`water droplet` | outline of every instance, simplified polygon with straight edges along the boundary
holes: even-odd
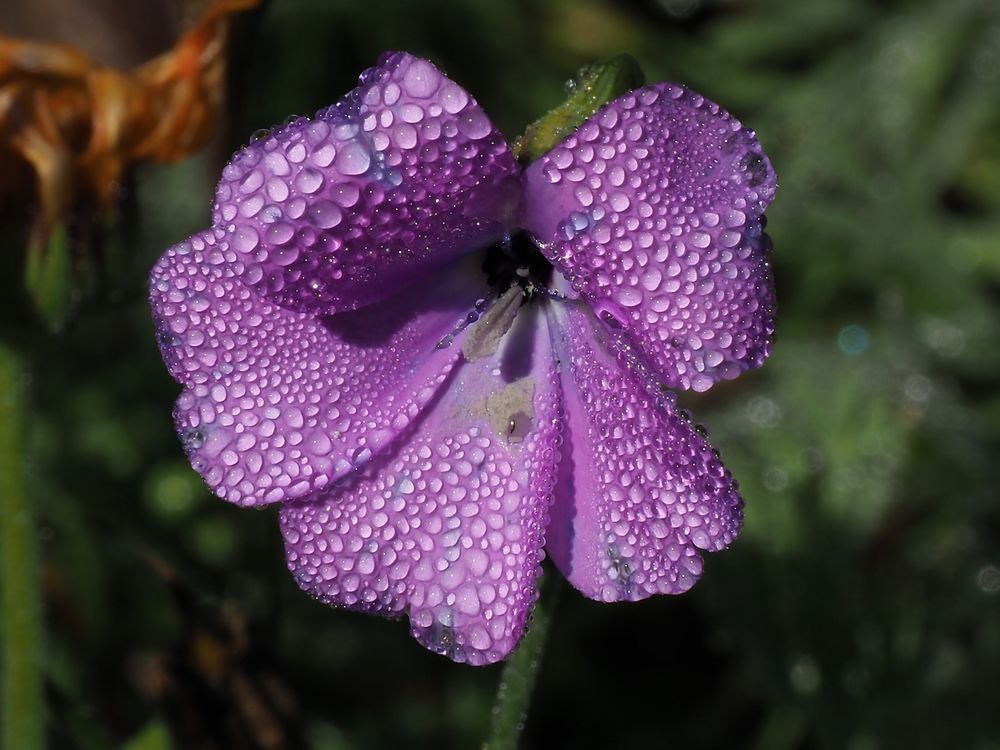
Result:
[[[299,250],[297,246],[292,245],[273,250],[269,255],[269,260],[275,264],[283,267],[291,265],[299,258]]]
[[[458,127],[461,133],[471,140],[477,140],[483,138],[489,134],[492,128],[489,121],[479,108],[469,111],[458,120]]]
[[[432,65],[422,60],[417,59],[406,70],[403,77],[403,85],[408,94],[417,98],[428,98],[436,91],[440,83],[440,76]]]
[[[721,352],[714,350],[707,350],[704,354],[704,361],[707,367],[715,368],[722,363],[724,358]]]
[[[348,182],[336,185],[330,192],[331,198],[339,205],[344,208],[350,208],[357,204],[360,194],[360,190],[356,184]]]
[[[241,193],[248,194],[257,190],[264,184],[264,175],[262,171],[258,169],[254,169],[243,179],[239,187]]]
[[[294,234],[294,227],[290,224],[283,222],[272,224],[268,229],[266,234],[268,243],[275,245],[281,245],[290,241]]]
[[[253,227],[247,226],[239,226],[233,237],[233,248],[240,252],[248,253],[254,250],[259,244],[259,236],[257,232]]]
[[[267,195],[274,201],[281,202],[288,198],[289,192],[287,184],[281,178],[273,177],[267,181],[266,188]]]
[[[650,291],[654,291],[659,288],[659,286],[662,280],[662,273],[658,267],[652,266],[644,271],[640,280],[643,287]]]
[[[618,212],[622,212],[628,209],[630,205],[630,199],[623,193],[618,192],[612,195],[609,200],[612,208]]]
[[[641,292],[633,287],[621,287],[616,291],[615,296],[616,301],[625,307],[637,307],[642,301],[642,296]]]
[[[394,133],[396,144],[402,149],[412,149],[417,143],[417,133],[415,128],[411,125],[407,123],[401,123],[395,127]]]
[[[462,110],[468,104],[468,96],[464,90],[455,84],[449,83],[445,87],[441,95],[441,103],[447,113],[456,114]]]
[[[369,169],[371,162],[371,156],[366,148],[356,141],[352,141],[344,146],[337,155],[336,160],[336,165],[340,172],[345,175],[358,175],[363,174]]]
[[[322,187],[324,180],[322,175],[319,171],[309,167],[306,167],[299,172],[295,179],[295,184],[299,191],[306,194],[311,194],[316,192]]]
[[[711,239],[710,235],[704,232],[694,232],[691,237],[691,245],[696,248],[702,249],[706,248],[710,245]]]
[[[703,392],[708,390],[711,386],[713,382],[712,378],[703,373],[696,373],[691,379],[691,388],[697,392]]]
[[[316,226],[322,229],[329,229],[338,225],[342,219],[342,213],[339,207],[333,203],[325,200],[320,200],[315,203],[309,211],[311,219]]]
[[[761,154],[757,152],[751,151],[746,153],[741,162],[740,167],[747,175],[748,183],[752,188],[764,182],[767,176],[767,167]]]
[[[593,305],[593,309],[600,319],[611,328],[618,329],[623,328],[627,322],[628,318],[624,311],[615,303],[607,299],[603,299]]]

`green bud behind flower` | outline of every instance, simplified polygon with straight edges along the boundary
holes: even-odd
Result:
[[[567,85],[568,99],[528,126],[523,134],[514,142],[514,151],[517,158],[524,163],[530,163],[538,159],[561,142],[602,107],[625,93],[643,85],[645,77],[637,61],[629,55],[621,54],[601,63],[592,64],[581,68]]]

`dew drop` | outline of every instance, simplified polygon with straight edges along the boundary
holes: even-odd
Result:
[[[468,96],[464,90],[455,84],[448,83],[445,87],[441,95],[441,103],[447,113],[456,114],[462,110],[468,102]]]
[[[279,266],[285,267],[293,264],[299,258],[299,249],[293,245],[273,250],[269,256],[269,260]]]
[[[609,201],[613,209],[618,212],[622,212],[628,209],[630,205],[630,199],[623,193],[619,192],[614,194],[610,197]]]
[[[235,233],[233,240],[233,247],[238,251],[244,253],[248,253],[254,250],[259,244],[259,236],[257,232],[253,227],[247,226],[240,226]]]
[[[643,287],[650,291],[654,291],[659,288],[662,278],[662,272],[656,266],[651,266],[644,271],[640,280]]]
[[[711,386],[713,382],[711,377],[702,373],[696,373],[691,379],[691,389],[697,392],[703,392],[708,390]]]
[[[401,123],[395,128],[394,132],[396,144],[403,149],[412,149],[417,143],[417,133],[415,128],[411,125],[407,123]]]
[[[637,307],[642,301],[642,296],[641,292],[633,287],[621,287],[616,291],[615,296],[616,301],[625,307]]]
[[[708,247],[711,241],[710,235],[704,232],[694,232],[691,237],[691,245],[696,248],[703,249]]]
[[[289,192],[287,184],[279,178],[275,177],[268,180],[266,186],[266,191],[271,200],[282,202],[288,198]]]
[[[283,222],[279,222],[270,226],[267,231],[267,241],[272,244],[277,245],[281,245],[290,241],[294,234],[294,227],[290,224]]]
[[[331,191],[331,199],[343,208],[350,208],[357,204],[360,195],[360,191],[357,185],[353,183],[342,183],[335,186]]]
[[[309,167],[305,167],[295,178],[295,186],[303,193],[308,194],[312,194],[319,190],[322,186],[324,181],[322,175],[319,171]]]
[[[593,305],[593,310],[603,322],[612,328],[619,329],[624,327],[627,322],[627,317],[625,312],[615,303],[607,299],[603,299]]]
[[[477,140],[483,138],[489,134],[491,130],[491,125],[485,115],[478,109],[472,109],[464,115],[458,120],[458,127],[461,133],[471,140]]]
[[[408,94],[417,98],[429,98],[437,89],[440,82],[440,77],[434,67],[422,60],[416,60],[406,70],[403,77],[403,85]]]
[[[371,157],[369,151],[356,141],[352,141],[344,146],[338,153],[335,161],[337,167],[342,174],[347,175],[358,175],[363,174],[369,169],[371,162]]]
[[[333,203],[325,200],[319,200],[311,208],[309,213],[313,223],[318,227],[322,229],[329,229],[338,225],[342,219],[342,213],[339,207]]]

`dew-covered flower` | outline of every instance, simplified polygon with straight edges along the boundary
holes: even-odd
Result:
[[[175,407],[175,423],[194,467],[221,498],[245,507],[278,503],[289,568],[302,588],[325,603],[390,616],[408,616],[413,634],[427,648],[476,665],[505,658],[524,634],[544,553],[585,596],[609,602],[687,591],[703,571],[701,552],[726,548],[741,528],[742,502],[735,483],[706,438],[677,407],[669,388],[701,390],[761,364],[770,351],[774,302],[763,214],[775,191],[775,175],[753,134],[715,104],[676,84],[656,84],[632,91],[599,110],[560,144],[525,169],[475,100],[428,61],[395,52],[363,74],[358,88],[311,119],[298,118],[244,147],[227,165],[217,190],[212,227],[167,250],[152,272],[151,299],[164,360],[184,389]]]

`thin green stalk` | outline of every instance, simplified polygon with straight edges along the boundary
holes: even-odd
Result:
[[[484,750],[515,750],[527,716],[531,697],[537,678],[552,617],[562,585],[562,579],[556,572],[548,572],[541,583],[541,597],[535,608],[531,625],[518,648],[508,659],[502,672],[492,713],[492,723],[490,737],[484,744]]]
[[[41,611],[37,540],[31,505],[27,498],[24,468],[23,371],[17,356],[0,346],[0,640],[0,667],[3,671],[0,686],[0,746],[6,750],[41,750],[44,744],[44,725],[41,668]]]

